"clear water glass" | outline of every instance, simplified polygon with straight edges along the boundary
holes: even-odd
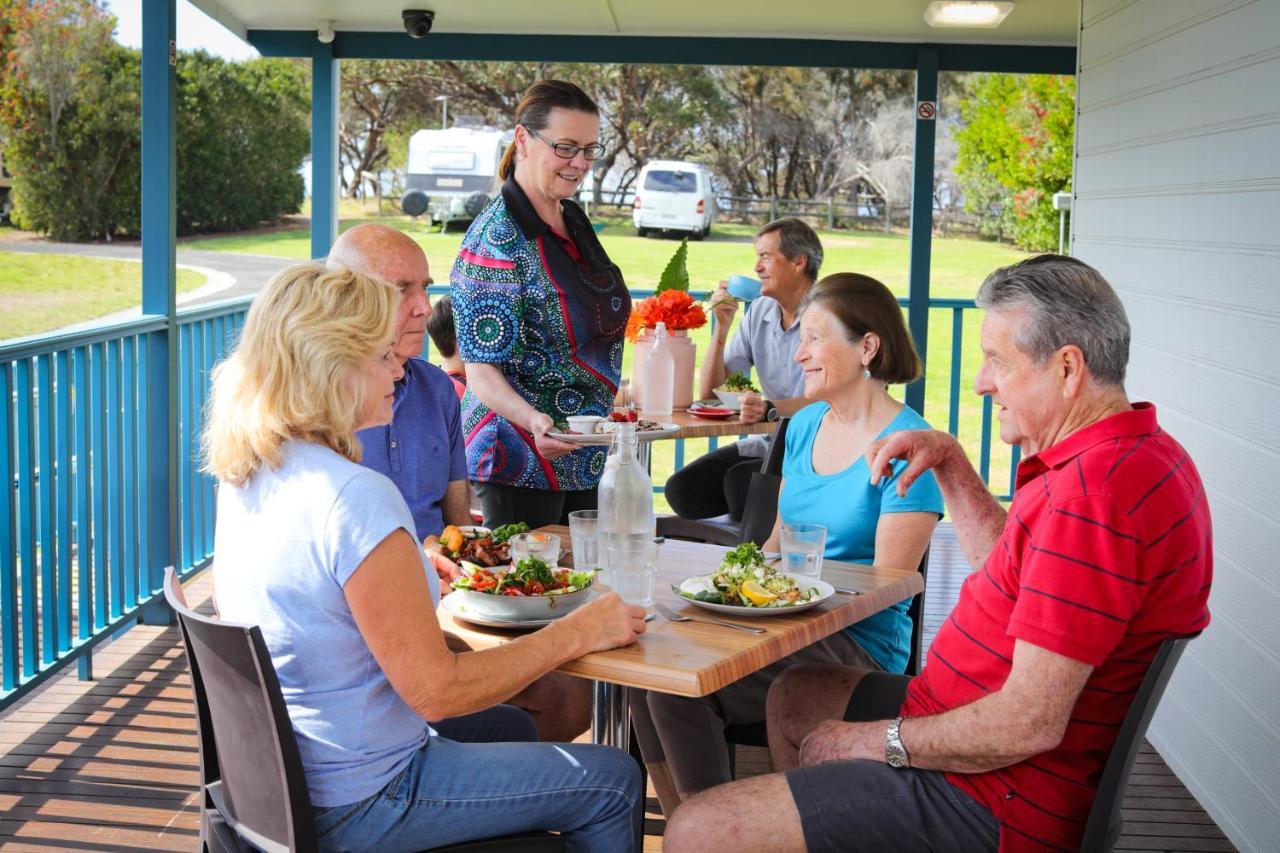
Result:
[[[619,594],[626,603],[647,608],[652,607],[658,569],[658,545],[651,536],[615,536],[608,540],[606,545],[609,570],[609,587]]]
[[[782,523],[780,533],[780,544],[783,561],[782,570],[787,574],[815,578],[820,577],[827,529],[821,525],[809,523]]]
[[[598,516],[598,510],[580,510],[569,513],[569,522],[574,568],[583,571],[601,569],[599,545],[600,540]]]
[[[532,556],[538,557],[552,567],[557,565],[560,554],[561,541],[559,536],[554,534],[538,532],[528,532],[516,535],[510,539],[510,553],[514,564],[518,564],[521,559]]]

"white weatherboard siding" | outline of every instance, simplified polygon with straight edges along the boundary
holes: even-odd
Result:
[[[1241,850],[1276,850],[1280,833],[1280,0],[1082,0],[1072,253],[1095,266],[1118,288],[1134,332],[1128,388],[1133,399],[1156,402],[1162,424],[1190,451],[1206,483],[1215,525],[1215,574],[1209,630],[1189,646],[1154,721],[1149,739]]]

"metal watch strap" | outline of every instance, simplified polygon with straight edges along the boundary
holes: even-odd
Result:
[[[910,766],[910,758],[900,737],[900,726],[904,718],[900,716],[890,722],[886,730],[885,741],[885,756],[887,764],[896,769],[906,768]]]

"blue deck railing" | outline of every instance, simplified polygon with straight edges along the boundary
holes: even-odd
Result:
[[[149,505],[145,485],[169,474],[149,469],[147,446],[158,437],[147,435],[149,388],[169,378],[148,375],[148,348],[165,345],[166,321],[162,316],[145,318],[73,333],[22,339],[0,347],[0,482],[11,486],[0,490],[0,709],[21,697],[70,660],[79,660],[81,677],[90,677],[93,644],[134,622],[161,591],[152,581],[167,555],[150,553],[149,519],[165,517]],[[182,573],[200,568],[213,556],[215,482],[200,470],[200,436],[211,371],[235,340],[251,300],[245,298],[178,312],[178,387],[176,427],[178,447],[177,552]],[[993,441],[991,400],[978,400],[961,386],[977,367],[976,348],[963,345],[978,320],[972,300],[934,299],[929,304],[935,368],[929,372],[927,414],[938,422],[937,400],[946,397],[947,428],[977,454],[980,474],[990,483],[994,467],[1010,495],[1017,453]],[[696,440],[674,442],[673,471],[702,450]],[[448,293],[448,286],[433,286],[432,295]],[[659,485],[671,471],[655,470]],[[653,294],[636,290],[637,299]]]

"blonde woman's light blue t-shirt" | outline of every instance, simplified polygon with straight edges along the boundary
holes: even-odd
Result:
[[[343,587],[371,551],[392,533],[402,528],[416,542],[414,519],[395,485],[386,476],[358,465],[327,448],[295,440],[284,445],[281,468],[261,470],[242,486],[220,484],[215,542],[215,593],[221,619],[259,625],[274,665],[298,745],[312,804],[318,807],[340,806],[362,800],[383,788],[404,767],[429,736],[428,724],[398,696],[367,646],[344,596]],[[439,600],[438,578],[422,559],[433,606]]]

